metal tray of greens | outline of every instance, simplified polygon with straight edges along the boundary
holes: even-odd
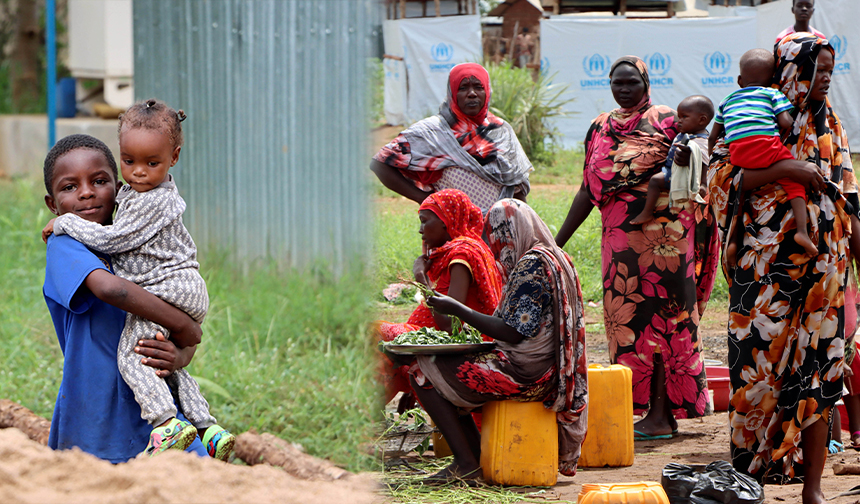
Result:
[[[455,355],[481,353],[493,350],[496,346],[496,342],[483,342],[479,343],[445,344],[404,344],[402,345],[390,344],[385,345],[385,349],[393,354],[404,355]]]
[[[452,316],[452,328],[451,333],[428,327],[424,327],[398,335],[393,341],[382,343],[385,351],[401,355],[421,355],[468,354],[492,351],[496,347],[496,342],[484,342],[480,332],[469,326],[462,324],[458,318]]]

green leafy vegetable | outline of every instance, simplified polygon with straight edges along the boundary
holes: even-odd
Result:
[[[390,342],[384,342],[384,344],[399,345],[429,345],[452,344],[469,344],[482,343],[483,339],[479,331],[474,328],[464,324],[456,317],[452,317],[452,333],[450,334],[444,331],[428,327],[423,327],[417,330],[408,332],[398,335],[395,339]]]

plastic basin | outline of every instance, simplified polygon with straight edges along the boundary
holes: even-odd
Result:
[[[724,366],[705,366],[708,387],[713,393],[713,407],[714,411],[728,411],[731,394],[731,387],[729,373],[729,368]]]

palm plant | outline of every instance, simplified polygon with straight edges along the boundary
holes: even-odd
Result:
[[[511,124],[526,154],[533,163],[552,164],[557,129],[552,125],[552,118],[565,115],[564,106],[574,100],[565,96],[569,85],[552,83],[552,76],[546,76],[541,72],[535,81],[530,70],[513,67],[509,61],[498,64],[489,64],[487,67],[492,85],[492,96],[490,107],[491,112]]]

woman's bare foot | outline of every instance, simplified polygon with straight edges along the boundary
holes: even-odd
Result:
[[[807,256],[814,257],[818,255],[818,251],[816,246],[809,237],[806,233],[802,233],[798,231],[795,233],[794,240],[797,244],[803,247]]]
[[[653,220],[653,213],[646,210],[644,210],[637,216],[628,222],[630,223],[628,224],[635,225],[643,224],[652,220]]]
[[[802,504],[825,504],[826,500],[823,493],[820,488],[811,489],[804,486],[802,493]]]
[[[726,253],[726,262],[729,269],[735,268],[737,264],[737,259],[738,247],[736,241],[732,241],[727,244],[725,255]]]
[[[465,468],[459,467],[456,463],[452,463],[447,467],[432,475],[424,479],[424,482],[428,484],[443,484],[461,480],[465,481],[474,480],[482,476],[482,468],[479,466],[472,468]]]

